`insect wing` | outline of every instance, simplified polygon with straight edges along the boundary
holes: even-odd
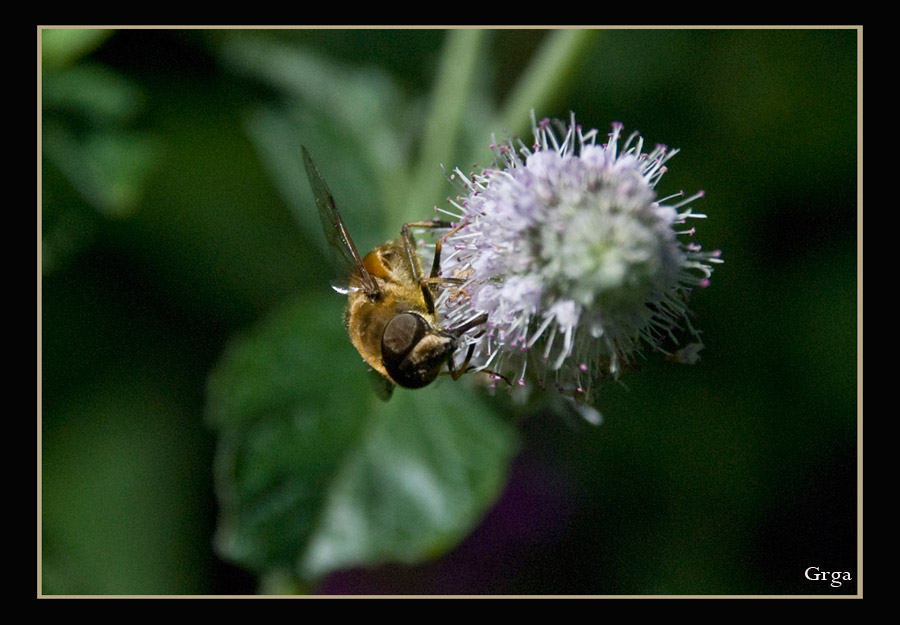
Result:
[[[327,185],[313,161],[307,149],[303,146],[302,150],[304,163],[309,181],[326,238],[331,248],[338,252],[339,262],[340,279],[346,281],[350,275],[356,275],[360,283],[360,287],[368,293],[376,293],[380,290],[375,281],[366,269],[335,204],[333,197]]]

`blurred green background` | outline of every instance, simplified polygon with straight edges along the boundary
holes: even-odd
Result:
[[[229,344],[291,301],[308,319],[308,354],[341,393],[370,393],[362,376],[331,365],[357,359],[341,328],[342,299],[330,291],[327,257],[299,157],[300,143],[308,146],[333,189],[362,249],[395,235],[402,219],[430,217],[430,207],[454,192],[438,168],[488,161],[490,132],[527,133],[528,118],[511,105],[552,34],[538,29],[484,32],[468,61],[448,53],[445,30],[152,30],[88,31],[44,30],[42,53],[42,451],[41,455],[42,591],[49,594],[198,594],[258,592],[256,576],[218,558],[213,543],[218,510],[212,479],[216,438],[206,419],[206,381]],[[513,420],[522,437],[503,495],[463,543],[428,564],[389,564],[331,574],[309,592],[360,594],[832,594],[857,592],[856,581],[835,588],[803,578],[806,567],[849,572],[857,580],[857,30],[609,30],[585,35],[563,67],[536,78],[553,87],[535,96],[538,117],[576,118],[604,134],[613,120],[655,142],[680,148],[658,190],[707,193],[694,207],[710,217],[696,224],[698,242],[725,255],[709,287],[691,302],[706,345],[699,364],[685,368],[653,355],[602,395],[600,427],[489,402],[502,419]],[[435,90],[436,76],[469,62],[478,70],[450,94],[467,102],[459,136],[435,139],[429,112],[450,96]],[[448,380],[419,394],[453,393]],[[336,389],[321,388],[323,403]]]

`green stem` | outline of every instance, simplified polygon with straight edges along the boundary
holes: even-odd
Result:
[[[402,217],[403,222],[420,219],[426,216],[436,200],[445,195],[446,181],[438,167],[443,164],[450,170],[466,109],[470,104],[470,97],[481,56],[484,40],[489,31],[474,29],[447,30],[441,63],[432,93],[432,99],[424,130],[423,142],[418,164],[411,167],[413,185],[408,194]]]
[[[508,98],[505,106],[492,130],[504,129],[514,136],[526,131],[530,122],[530,111],[534,110],[538,112],[547,110],[568,92],[567,83],[570,82],[578,65],[577,61],[599,31],[582,29],[553,30],[547,37],[520,78],[516,87]]]

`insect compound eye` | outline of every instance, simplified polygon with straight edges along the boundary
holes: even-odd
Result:
[[[382,336],[382,361],[389,375],[399,385],[408,388],[419,388],[427,385],[435,379],[444,363],[449,359],[456,347],[456,341],[454,337],[433,330],[423,317],[415,313],[407,312],[396,315],[385,327]]]
[[[382,339],[382,357],[385,362],[399,362],[403,360],[414,346],[418,343],[428,330],[427,324],[421,316],[413,313],[402,313],[393,317],[384,328]]]

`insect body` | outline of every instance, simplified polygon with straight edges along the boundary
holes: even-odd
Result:
[[[317,207],[329,244],[337,251],[349,284],[345,323],[352,342],[367,364],[380,375],[387,397],[395,385],[413,389],[423,387],[434,381],[446,365],[451,376],[456,380],[465,372],[472,352],[472,346],[459,370],[454,367],[454,357],[463,333],[486,322],[486,315],[481,315],[452,330],[441,328],[435,309],[436,290],[443,284],[454,283],[453,279],[439,277],[442,239],[437,242],[433,264],[429,275],[425,278],[410,228],[452,228],[452,223],[436,220],[404,224],[398,238],[378,246],[363,257],[359,255],[336,206],[333,197],[307,150],[303,148],[304,162]]]

